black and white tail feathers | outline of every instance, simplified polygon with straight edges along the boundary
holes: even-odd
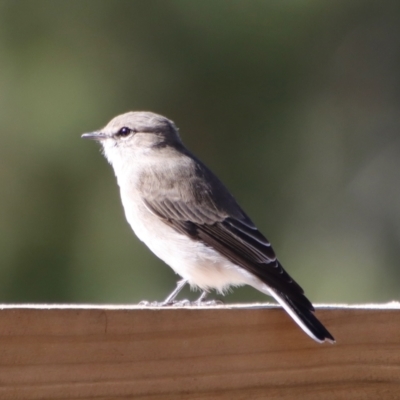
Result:
[[[278,291],[270,289],[269,292],[275,299],[288,313],[299,326],[312,338],[318,342],[323,343],[325,340],[335,344],[335,340],[328,330],[324,326],[314,315],[314,308],[311,303],[307,307],[294,301],[288,296]]]

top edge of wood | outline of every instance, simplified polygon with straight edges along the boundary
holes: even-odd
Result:
[[[193,309],[235,309],[282,308],[278,305],[273,303],[241,303],[217,305],[208,305],[204,306],[190,305],[159,306],[135,304],[130,305],[120,304],[38,304],[29,303],[25,304],[0,304],[0,310],[19,309],[52,310],[71,310],[75,309],[80,310],[150,310]],[[400,301],[392,301],[385,303],[346,304],[314,304],[315,309],[368,309],[375,310],[400,309]]]

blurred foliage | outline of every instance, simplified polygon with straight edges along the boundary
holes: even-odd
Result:
[[[262,231],[270,238],[285,268],[299,281],[314,302],[375,302],[399,299],[400,221],[400,10],[398,1],[322,1],[206,0],[87,0],[71,1],[35,0],[0,0],[0,187],[0,302],[72,302],[133,303],[143,299],[162,300],[173,288],[178,277],[137,240],[125,220],[114,176],[95,144],[81,141],[80,134],[100,127],[115,115],[131,110],[148,110],[163,114],[175,121],[187,146],[218,174]],[[229,301],[268,300],[250,288],[239,288],[225,298]]]

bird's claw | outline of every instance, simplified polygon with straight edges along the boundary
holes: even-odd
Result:
[[[191,307],[189,306],[204,307],[221,305],[225,304],[222,301],[218,300],[198,301],[200,300],[190,302],[187,298],[182,300],[169,302],[155,302],[157,301],[152,302],[145,300],[139,302],[139,305],[145,307]]]
[[[180,307],[189,306],[193,304],[188,300],[186,299],[182,300],[169,302],[165,301],[161,302],[156,302],[158,301],[151,302],[144,300],[140,302],[139,303],[140,306],[149,307]]]
[[[224,305],[224,303],[220,300],[210,300],[206,301],[198,301],[192,302],[192,305],[195,305],[201,307],[213,306]]]

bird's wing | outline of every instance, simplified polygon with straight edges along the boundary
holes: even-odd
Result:
[[[245,269],[255,275],[269,287],[289,296],[294,301],[309,310],[313,310],[313,306],[305,296],[302,289],[289,275],[280,264],[270,243],[259,231],[252,222],[237,205],[235,216],[229,215],[223,210],[219,210],[213,201],[203,193],[200,201],[194,198],[185,200],[174,197],[173,201],[169,197],[147,198],[143,199],[147,208],[163,220],[167,224],[176,230],[189,236],[193,239],[201,241],[219,252],[235,264]]]

